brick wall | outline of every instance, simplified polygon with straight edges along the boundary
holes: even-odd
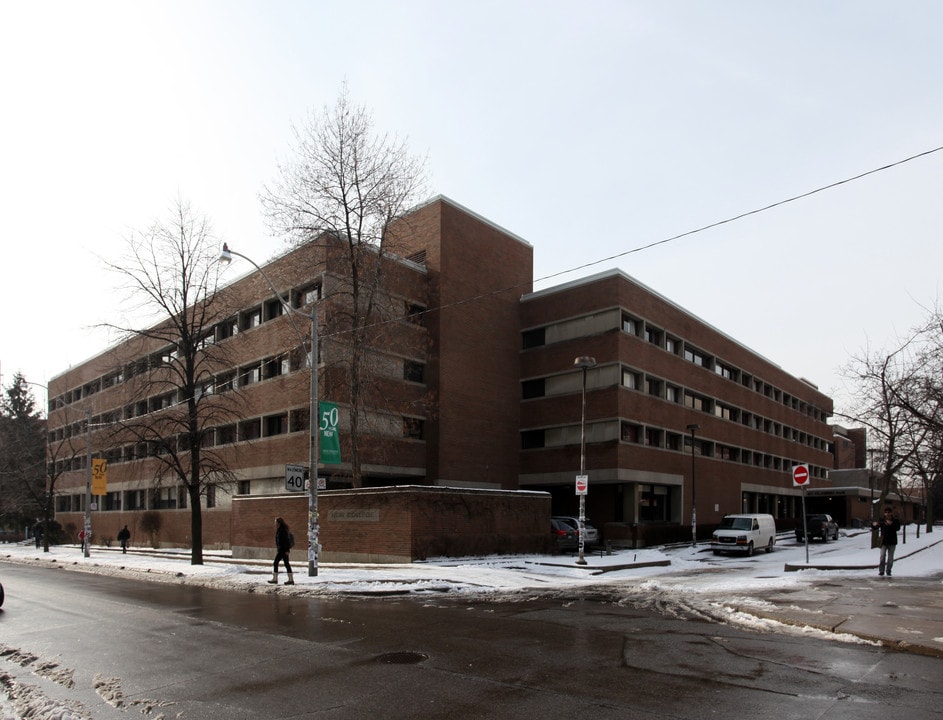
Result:
[[[545,493],[408,486],[400,487],[328,491],[319,494],[321,560],[325,562],[409,562],[430,557],[544,552],[549,549],[550,495]],[[232,548],[234,557],[269,557],[274,555],[274,518],[281,515],[289,525],[296,539],[296,559],[304,559],[307,546],[307,495],[236,496],[233,501],[232,520]]]
[[[109,512],[91,511],[92,545],[117,545],[116,536],[123,526],[127,525],[131,533],[131,547],[152,547],[152,540],[140,528],[142,512]],[[190,547],[191,513],[189,509],[147,511],[155,513],[160,517],[160,529],[155,540],[160,547]],[[202,514],[204,549],[227,549],[230,542],[230,512],[228,508],[208,509],[203,508]],[[78,536],[84,525],[84,513],[77,512],[63,513],[56,513],[56,521],[60,523],[70,541],[79,542]]]

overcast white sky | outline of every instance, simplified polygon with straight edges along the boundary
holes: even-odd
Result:
[[[333,104],[345,80],[354,102],[369,106],[379,130],[397,134],[428,161],[431,194],[444,194],[533,244],[536,279],[606,258],[943,146],[943,55],[938,48],[943,6],[940,2],[587,1],[524,0],[384,1],[203,0],[146,2],[0,0],[0,258],[0,371],[5,388],[17,370],[40,384],[103,349],[111,339],[91,327],[117,313],[116,279],[96,257],[120,258],[128,233],[164,217],[178,193],[209,217],[221,239],[261,263],[284,247],[263,224],[257,195],[291,147],[291,128],[310,110]],[[794,203],[538,284],[542,288],[616,266],[783,367],[840,399],[838,369],[864,345],[882,346],[922,319],[941,291],[943,151]]]

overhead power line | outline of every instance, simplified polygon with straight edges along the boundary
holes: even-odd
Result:
[[[521,283],[492,291],[425,310],[426,314],[475,302],[486,298],[520,289],[526,285],[545,281],[659,246],[758,214],[864,178],[921,158],[943,151],[943,145],[928,150],[823,186],[792,196],[758,208],[656,241],[564,270],[537,278],[528,283]],[[382,326],[394,322],[401,322],[402,318],[372,323],[366,327]],[[324,336],[327,337],[345,334],[350,331],[342,331]]]

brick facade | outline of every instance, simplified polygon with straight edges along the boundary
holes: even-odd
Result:
[[[320,559],[325,562],[408,562],[436,557],[547,552],[549,548],[548,520],[550,513],[550,497],[542,493],[403,486],[396,488],[376,488],[318,493],[319,537],[322,547]],[[232,549],[234,557],[273,557],[275,517],[280,516],[288,523],[296,540],[294,563],[306,563],[308,495],[241,496],[234,499],[232,510]]]
[[[553,513],[575,515],[574,476],[579,467],[580,371],[572,367],[575,356],[593,356],[598,364],[587,372],[586,463],[591,489],[585,504],[594,524],[634,543],[684,536],[697,494],[698,527],[707,532],[726,512],[769,511],[786,527],[800,515],[790,473],[794,463],[809,464],[814,484],[825,486],[834,463],[831,398],[620,271],[610,271],[533,293],[533,246],[447,198],[437,197],[394,225],[389,240],[396,253],[382,259],[386,281],[381,312],[363,341],[370,373],[370,397],[362,446],[363,486],[344,499],[356,511],[359,493],[384,520],[339,523],[323,514],[326,555],[400,558],[477,551],[479,547],[527,545],[504,519],[513,512],[471,502],[468,495],[374,495],[374,489],[402,486],[546,492]],[[217,356],[209,389],[231,417],[212,426],[206,446],[234,475],[202,498],[206,547],[268,547],[276,504],[294,527],[306,521],[285,489],[285,464],[307,465],[310,376],[304,348],[311,297],[318,297],[320,348],[318,368],[319,398],[339,405],[342,463],[320,467],[330,504],[351,486],[349,394],[344,370],[345,340],[334,322],[346,312],[344,268],[330,239],[282,254],[262,268],[281,296],[298,311],[285,313],[262,274],[252,270],[219,291],[211,341]],[[135,339],[109,349],[50,381],[49,439],[57,470],[57,518],[80,528],[85,499],[85,427],[90,418],[92,455],[108,457],[108,494],[91,516],[96,537],[106,537],[147,509],[157,510],[163,519],[160,543],[181,546],[189,543],[189,498],[168,478],[156,482],[157,464],[143,449],[109,430],[143,411],[131,369],[156,366],[171,348]],[[462,505],[481,515],[499,542],[490,544],[459,521]],[[148,397],[143,412],[170,413],[181,399]],[[423,514],[456,498],[457,506],[444,508],[451,523],[439,528]],[[227,522],[236,509],[252,517]],[[693,445],[687,427],[698,425]]]

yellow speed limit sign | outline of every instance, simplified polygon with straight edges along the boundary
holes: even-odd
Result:
[[[92,484],[91,491],[93,495],[107,495],[107,460],[98,458],[92,460]]]

